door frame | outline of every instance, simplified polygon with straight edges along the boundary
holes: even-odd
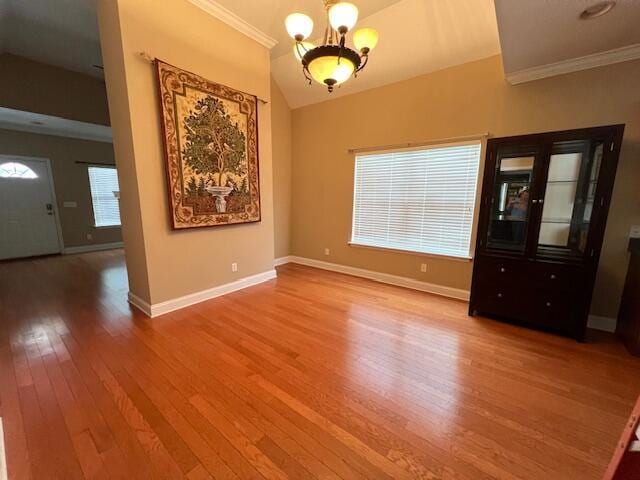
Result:
[[[49,185],[51,192],[54,211],[55,222],[58,244],[59,254],[64,253],[64,243],[57,199],[50,158],[44,157],[36,157],[20,155],[4,154],[0,154],[0,163],[4,163],[13,160],[17,162],[31,161],[42,162],[45,164]]]

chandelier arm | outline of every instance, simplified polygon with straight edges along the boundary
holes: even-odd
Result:
[[[368,55],[362,55],[361,58],[363,60],[362,62],[355,72],[355,74],[356,74],[362,70],[363,70],[366,65],[367,65],[369,56]]]
[[[296,49],[301,59],[304,57],[304,53],[305,55],[308,51],[302,43],[303,42],[296,42]],[[300,49],[302,46],[303,52],[301,53]]]
[[[343,34],[340,39],[339,46],[338,56],[337,59],[337,63],[340,64],[340,62],[343,56],[343,54],[345,47],[345,37]]]
[[[312,78],[311,78],[306,65],[303,65],[302,70],[303,70],[303,74],[310,85],[312,84]]]

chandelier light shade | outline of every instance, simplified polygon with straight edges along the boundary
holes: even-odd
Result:
[[[300,13],[295,13],[288,16],[284,22],[288,33],[295,41],[293,48],[294,56],[302,64],[303,74],[310,84],[315,81],[326,86],[329,92],[333,91],[334,87],[343,83],[362,70],[368,61],[368,53],[374,49],[378,42],[378,32],[371,28],[361,28],[354,33],[353,39],[356,50],[345,46],[346,35],[355,25],[358,19],[358,10],[356,6],[347,2],[338,2],[334,0],[323,0],[327,14],[327,24],[322,45],[318,46],[304,40],[310,36],[313,29],[313,22],[310,17]]]
[[[316,48],[317,56],[310,57],[308,65],[308,70],[311,77],[319,83],[327,85],[332,90],[335,85],[339,85],[349,79],[356,69],[360,64],[360,59],[358,55],[354,57],[352,55],[340,57],[340,47],[336,46],[325,46]]]
[[[333,29],[341,34],[344,34],[355,26],[358,18],[358,10],[356,6],[347,2],[340,2],[330,6],[328,13],[330,23]]]
[[[368,53],[375,48],[378,42],[378,33],[375,29],[369,28],[361,28],[356,31],[353,36],[353,41],[355,46],[357,50],[364,53]]]
[[[285,26],[288,33],[292,38],[298,42],[301,42],[310,36],[313,30],[313,21],[309,16],[299,13],[292,13],[285,19]]]

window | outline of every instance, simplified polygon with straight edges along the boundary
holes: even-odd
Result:
[[[354,205],[351,244],[467,258],[470,256],[470,246],[476,188],[481,146],[479,142],[462,144],[433,146],[417,149],[357,155],[355,162]]]
[[[11,178],[34,179],[39,177],[32,169],[27,166],[20,163],[10,162],[0,164],[0,178]]]
[[[105,167],[89,166],[88,170],[92,200],[94,216],[95,226],[98,227],[121,226],[118,196],[119,198],[119,187],[116,169],[112,167]]]

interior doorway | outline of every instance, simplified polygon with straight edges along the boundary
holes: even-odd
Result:
[[[61,253],[63,249],[60,224],[57,214],[51,167],[48,159],[27,157],[0,155],[0,260]]]

